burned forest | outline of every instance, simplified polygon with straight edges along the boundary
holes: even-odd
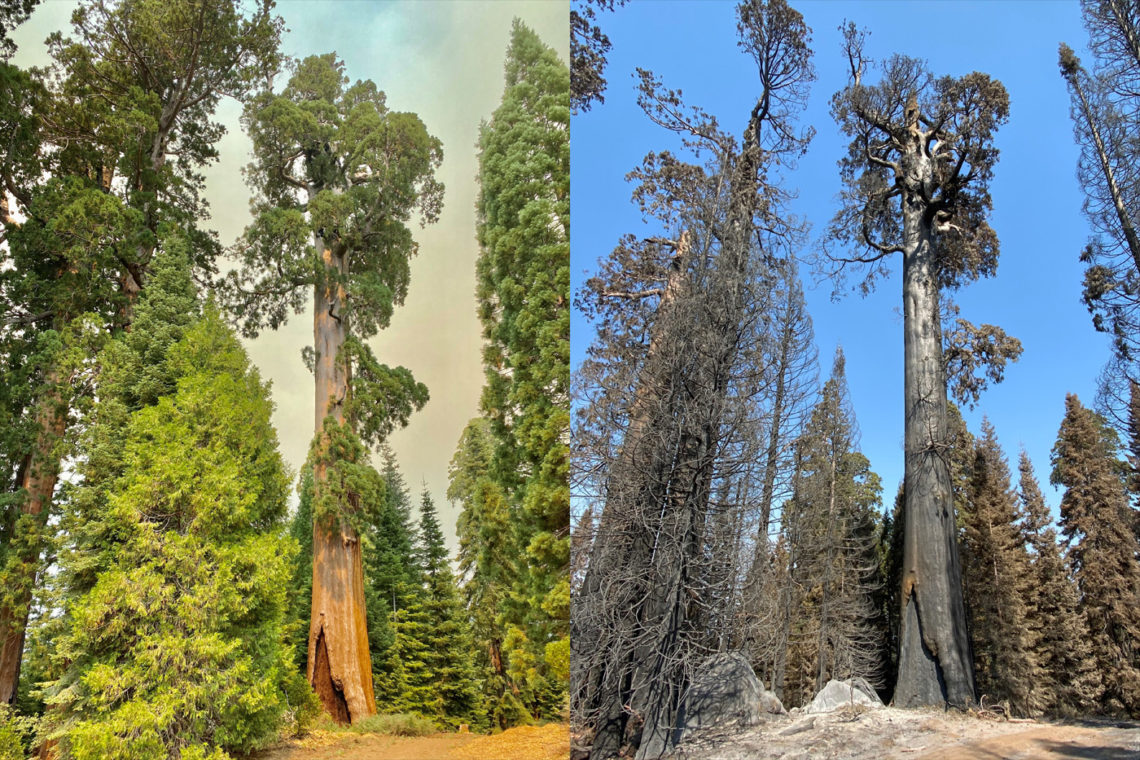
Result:
[[[895,48],[854,7],[747,0],[704,17],[679,5],[675,21],[653,25],[631,5],[585,0],[576,4],[574,196],[599,223],[575,239],[573,259],[586,269],[575,291],[571,458],[571,751],[582,758],[734,757],[731,736],[784,747],[798,733],[836,757],[871,757],[812,736],[813,717],[779,731],[786,720],[848,706],[937,709],[1015,721],[1105,716],[1136,721],[1140,538],[1137,491],[1140,386],[1132,377],[1131,283],[1140,273],[1128,252],[1134,211],[1129,156],[1140,134],[1135,103],[1137,6],[1114,0],[1085,0],[1064,11],[1086,24],[1090,69],[1063,43],[1058,77],[1055,39],[1049,65],[1031,73],[1069,120],[1048,125],[1078,167],[1067,166],[1067,226],[1091,239],[1081,251],[1026,246],[1027,205],[1012,191],[1032,154],[1017,116],[1024,64],[977,71],[970,43],[944,44],[933,24]],[[1063,311],[1068,331],[1092,333],[1066,389],[1047,399],[1028,374],[1059,360],[1046,335]],[[1021,313],[1048,310],[1056,294],[1030,291],[1047,281],[1070,301],[1031,325]],[[999,264],[1041,273],[1023,288],[999,273]],[[619,124],[627,132],[604,161],[597,155]],[[871,14],[882,24],[911,24],[885,10]],[[1021,438],[1016,472],[1004,447]],[[1082,357],[1111,353],[1102,371]],[[1044,492],[1033,459],[1053,487]],[[613,208],[624,193],[629,212]]]

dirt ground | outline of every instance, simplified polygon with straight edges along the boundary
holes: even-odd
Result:
[[[1140,760],[1140,723],[1091,721],[1078,723],[1006,722],[938,711],[908,711],[884,708],[859,712],[839,712],[828,714],[778,716],[753,729],[705,733],[683,743],[668,757],[677,760],[912,760]]]
[[[250,760],[565,760],[569,754],[569,730],[567,725],[551,724],[543,726],[518,727],[492,736],[472,734],[438,734],[421,737],[403,737],[369,734],[361,735],[339,732],[317,732],[306,738],[292,741],[278,748],[254,755]]]

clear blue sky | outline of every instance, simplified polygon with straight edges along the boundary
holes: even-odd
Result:
[[[977,434],[983,413],[990,418],[1015,474],[1019,447],[1026,447],[1055,514],[1060,494],[1049,486],[1049,454],[1062,418],[1065,393],[1076,392],[1087,405],[1094,402],[1097,375],[1108,356],[1108,340],[1094,331],[1079,294],[1083,270],[1077,259],[1090,231],[1080,211],[1083,197],[1075,178],[1077,158],[1067,92],[1057,66],[1057,43],[1066,41],[1087,61],[1087,38],[1076,1],[902,2],[793,2],[812,29],[817,77],[803,123],[815,125],[818,135],[788,183],[800,191],[794,210],[812,224],[812,246],[836,210],[839,181],[836,163],[847,145],[828,113],[830,96],[846,84],[845,61],[841,59],[839,25],[847,18],[870,31],[866,54],[879,61],[896,52],[927,60],[935,76],[983,71],[1003,82],[1010,94],[1012,116],[996,137],[1001,155],[991,187],[994,205],[991,222],[1002,243],[997,276],[969,285],[954,295],[966,320],[999,325],[1022,341],[1025,354],[1007,370],[1005,382],[986,391],[974,411],[964,410],[970,430]],[[676,141],[642,115],[635,103],[632,73],[638,65],[661,75],[667,86],[682,89],[689,105],[701,105],[739,136],[758,91],[753,62],[736,47],[735,3],[638,0],[600,17],[611,42],[606,101],[572,121],[572,283],[575,293],[622,233],[654,234],[629,201],[631,187],[622,178],[649,150],[676,149]],[[844,346],[851,396],[862,433],[862,448],[883,480],[885,500],[890,502],[903,473],[901,286],[897,267],[867,299],[853,292],[832,303],[830,281],[815,284],[808,267],[802,267],[823,373],[827,373],[836,344]],[[575,313],[572,322],[572,364],[577,367],[594,335],[588,322]]]

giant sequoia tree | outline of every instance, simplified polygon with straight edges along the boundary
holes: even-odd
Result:
[[[354,721],[375,711],[364,599],[359,510],[379,478],[367,463],[365,444],[376,445],[427,401],[427,390],[407,369],[380,364],[365,341],[388,324],[394,307],[404,302],[409,280],[409,259],[418,249],[408,223],[417,211],[424,224],[437,220],[444,188],[433,176],[442,159],[442,148],[416,115],[389,110],[384,94],[370,81],[350,82],[334,53],[303,59],[281,94],[265,91],[249,102],[243,118],[255,148],[249,176],[256,193],[255,217],[236,249],[243,266],[225,281],[230,304],[248,336],[279,325],[313,298],[314,346],[304,354],[315,376],[315,438],[309,461],[314,473],[313,580],[308,675],[328,712],[341,722]]]
[[[986,220],[991,206],[988,185],[997,156],[992,135],[1008,116],[1008,97],[1002,84],[981,73],[935,79],[920,61],[895,54],[883,63],[879,82],[865,83],[864,35],[850,25],[845,31],[845,55],[851,67],[849,84],[832,98],[833,115],[852,143],[842,162],[843,206],[832,223],[830,260],[839,274],[850,264],[866,267],[863,289],[871,288],[895,255],[901,256],[904,327],[905,503],[906,524],[899,670],[894,702],[902,706],[937,704],[968,705],[976,699],[964,610],[947,447],[947,376],[943,355],[942,292],[996,271],[998,239]],[[976,329],[960,320],[954,344],[966,370],[985,364],[991,379],[999,381],[1005,358],[1019,354],[1020,347],[991,325]],[[971,398],[979,388],[977,378],[961,386]],[[997,362],[980,361],[996,355]]]
[[[505,60],[506,85],[501,103],[480,132],[478,224],[480,255],[476,265],[478,309],[485,341],[484,362],[487,381],[480,403],[496,440],[491,472],[509,501],[515,575],[511,596],[504,598],[506,668],[535,715],[555,711],[567,684],[564,663],[568,656],[569,578],[569,491],[567,483],[569,438],[569,240],[570,224],[569,71],[558,55],[527,27],[516,20]]]

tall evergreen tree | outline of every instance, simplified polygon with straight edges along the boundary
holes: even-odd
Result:
[[[191,287],[186,257],[173,257],[166,276],[161,268],[138,308],[137,319],[155,330],[135,330],[109,346],[105,356],[109,378],[91,436],[85,440],[84,485],[68,517],[78,526],[64,559],[65,629],[57,648],[64,671],[50,698],[49,723],[63,758],[226,758],[228,751],[247,752],[275,739],[288,718],[311,703],[312,695],[292,666],[286,633],[288,583],[297,546],[283,535],[288,474],[277,450],[267,389],[234,335],[213,307],[188,321],[180,308],[169,331],[160,329],[164,310],[183,300]],[[164,292],[164,275],[174,287]]]
[[[1131,525],[1122,463],[1117,459],[1118,439],[1103,417],[1085,408],[1074,394],[1066,396],[1066,410],[1052,454],[1053,469],[1051,482],[1066,488],[1060,504],[1061,530],[1069,545],[1068,559],[1080,590],[1080,607],[1088,626],[1093,653],[1104,684],[1102,704],[1109,712],[1140,716],[1140,562],[1137,558],[1137,541]]]
[[[379,474],[365,474],[366,445],[376,446],[427,402],[427,390],[407,369],[380,364],[365,341],[388,325],[394,307],[403,303],[409,283],[409,259],[418,250],[408,223],[417,211],[424,225],[438,220],[444,189],[434,176],[442,160],[442,147],[415,114],[390,111],[385,96],[372,81],[350,83],[334,53],[301,60],[281,94],[265,91],[248,103],[243,119],[253,143],[254,160],[247,172],[256,194],[254,222],[246,229],[237,251],[243,265],[224,282],[228,303],[249,336],[284,323],[290,312],[300,312],[313,295],[314,345],[303,353],[315,376],[315,439],[310,463],[314,470],[313,600],[307,673],[326,709],[338,722],[354,721],[375,712],[360,536],[367,521],[361,504],[378,507],[384,490]]]
[[[135,0],[128,2],[93,0],[80,6],[72,17],[74,39],[56,33],[47,41],[55,63],[52,75],[37,83],[3,63],[0,88],[16,97],[3,97],[5,150],[0,168],[0,221],[17,257],[22,237],[36,236],[34,265],[8,268],[8,281],[22,280],[24,287],[4,287],[5,312],[14,316],[17,332],[61,334],[85,312],[99,313],[98,326],[128,327],[159,250],[172,232],[194,241],[189,252],[199,272],[211,272],[219,247],[213,236],[196,228],[203,212],[201,167],[216,158],[215,144],[224,130],[210,119],[220,99],[248,94],[260,66],[275,62],[281,25],[268,0],[245,4],[229,0]],[[64,448],[60,443],[68,429],[74,379],[58,354],[37,366],[33,379],[36,397],[22,410],[27,426],[34,430],[18,457],[20,499],[12,503],[10,524],[20,533],[8,556],[9,591],[0,603],[0,700],[12,701],[18,679],[29,600],[40,571],[40,526],[48,520]],[[31,5],[23,1],[3,5],[19,19]]]
[[[424,576],[423,604],[429,626],[425,643],[427,647],[427,663],[438,705],[436,716],[452,728],[461,723],[486,723],[479,713],[481,707],[478,681],[470,654],[474,647],[449,560],[449,555],[432,498],[425,488],[422,495],[418,538],[420,561]]]
[[[879,566],[876,513],[882,488],[866,457],[858,451],[856,422],[849,402],[843,352],[837,349],[832,371],[802,435],[796,493],[787,509],[795,509],[795,530],[787,537],[791,553],[796,557],[790,580],[802,592],[793,612],[797,635],[793,636],[785,695],[803,705],[830,680],[861,676],[873,684],[881,683],[881,651],[876,640],[874,596],[878,586]]]
[[[992,425],[984,417],[981,437],[976,442],[967,509],[963,515],[963,572],[975,673],[979,694],[992,700],[1007,701],[1015,712],[1025,715],[1035,712],[1030,694],[1043,678],[1034,654],[1027,604],[1032,585],[1032,578],[1020,524],[1016,495],[1011,487],[1009,469]]]
[[[894,701],[901,706],[971,704],[976,698],[965,615],[949,467],[943,453],[949,445],[946,410],[948,389],[945,359],[954,358],[960,399],[973,400],[984,384],[973,372],[982,367],[993,382],[1000,380],[1005,362],[1020,353],[1020,345],[994,326],[975,327],[960,319],[945,357],[943,352],[942,293],[994,272],[998,254],[998,240],[987,220],[991,204],[988,186],[998,154],[992,145],[995,130],[1008,119],[1009,98],[1002,84],[982,73],[935,79],[920,60],[897,55],[884,60],[878,82],[865,82],[870,61],[863,54],[865,35],[850,23],[844,30],[844,55],[850,64],[850,81],[833,99],[831,112],[852,143],[841,163],[845,202],[832,223],[830,235],[837,247],[825,253],[839,279],[850,266],[864,268],[863,292],[873,287],[894,255],[901,255],[904,322],[906,527],[899,669]]]
[[[507,628],[504,642],[508,674],[527,694],[528,708],[536,715],[554,713],[567,689],[566,674],[560,664],[567,661],[569,648],[569,524],[568,452],[569,420],[569,154],[570,75],[567,66],[530,28],[515,20],[505,62],[506,85],[501,104],[480,132],[478,226],[477,296],[485,341],[484,359],[487,381],[481,402],[496,437],[492,472],[509,498],[514,549],[520,561],[511,595],[504,599]]]
[[[382,469],[385,491],[382,504],[374,519],[365,526],[362,533],[366,541],[363,560],[365,576],[369,639],[377,703],[381,708],[392,711],[413,711],[427,714],[431,712],[430,679],[423,662],[425,628],[421,588],[423,582],[422,567],[415,553],[410,494],[391,447],[381,445]]]
[[[449,468],[448,499],[463,507],[456,525],[459,542],[459,570],[465,602],[477,648],[478,660],[483,677],[484,712],[492,725],[502,728],[527,720],[528,713],[517,684],[510,683],[503,654],[505,631],[502,611],[505,597],[509,594],[518,557],[514,555],[507,504],[501,485],[491,476],[495,442],[490,423],[486,418],[478,417],[469,421],[462,434]]]
[[[1095,711],[1101,696],[1101,678],[1092,655],[1089,632],[1085,616],[1080,611],[1077,589],[1064,562],[1048,510],[1027,454],[1022,450],[1019,462],[1019,489],[1024,518],[1023,531],[1033,552],[1027,604],[1029,615],[1027,627],[1039,673],[1030,693],[1030,710],[1065,716],[1083,715]]]

